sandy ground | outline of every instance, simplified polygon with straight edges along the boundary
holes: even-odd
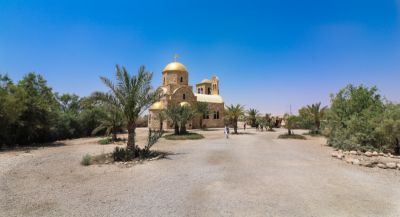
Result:
[[[175,153],[166,159],[148,162],[128,168],[122,168],[117,165],[93,165],[85,168],[79,164],[83,155],[110,152],[115,145],[99,145],[96,138],[82,139],[66,141],[64,146],[40,148],[29,153],[12,151],[0,153],[0,216],[198,216],[363,216],[400,216],[400,171],[375,168],[367,168],[348,164],[330,157],[331,149],[325,146],[323,138],[311,138],[305,141],[276,139],[277,135],[283,132],[257,132],[249,129],[245,135],[232,135],[229,139],[225,139],[221,130],[202,132],[207,139],[192,141],[167,141],[162,139],[154,148]],[[146,136],[146,131],[142,128],[138,132],[140,143]]]

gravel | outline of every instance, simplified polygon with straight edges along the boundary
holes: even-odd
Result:
[[[120,167],[116,164],[81,166],[80,161],[85,154],[99,154],[109,152],[116,146],[96,144],[97,139],[83,139],[64,141],[64,146],[41,148],[28,153],[12,151],[0,153],[0,216],[168,216],[333,216],[398,216],[400,209],[398,205],[400,198],[400,171],[355,166],[336,160],[330,156],[333,150],[324,145],[324,139],[307,137],[309,140],[281,140],[276,137],[286,131],[268,132],[260,132],[250,129],[247,134],[230,136],[230,139],[225,139],[222,130],[213,130],[202,132],[207,138],[201,140],[181,141],[162,140],[153,148],[173,153],[165,159],[151,161],[128,168]],[[146,129],[138,129],[139,143],[146,137]]]

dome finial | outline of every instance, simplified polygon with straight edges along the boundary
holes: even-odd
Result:
[[[177,60],[180,56],[177,54],[175,54],[174,57],[174,62],[177,62]]]

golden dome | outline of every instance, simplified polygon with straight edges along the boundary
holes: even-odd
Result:
[[[180,71],[187,72],[187,71],[186,67],[182,64],[178,62],[173,62],[169,63],[164,69],[163,72],[168,71]]]
[[[189,106],[191,105],[187,102],[182,102],[181,101],[180,106]]]
[[[158,101],[160,102],[155,102],[150,108],[149,110],[160,110],[164,109],[164,104],[163,106],[162,102]]]

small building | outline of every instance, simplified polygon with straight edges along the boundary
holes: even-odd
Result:
[[[197,102],[206,102],[208,105],[209,114],[203,117],[196,117],[186,125],[188,129],[197,128],[201,128],[199,118],[203,118],[203,127],[212,128],[224,127],[224,103],[223,99],[219,94],[219,79],[217,76],[213,76],[211,80],[205,79],[196,85],[196,92],[193,92],[193,87],[189,85],[189,73],[185,66],[175,60],[167,65],[162,72],[162,84],[159,88],[163,95],[163,97],[149,108],[149,127],[153,129],[158,129],[160,125],[160,121],[158,119],[158,113],[166,109],[170,104],[178,104],[181,106],[192,106]],[[172,129],[173,127],[171,122],[166,119],[163,123],[163,127],[167,129]]]

